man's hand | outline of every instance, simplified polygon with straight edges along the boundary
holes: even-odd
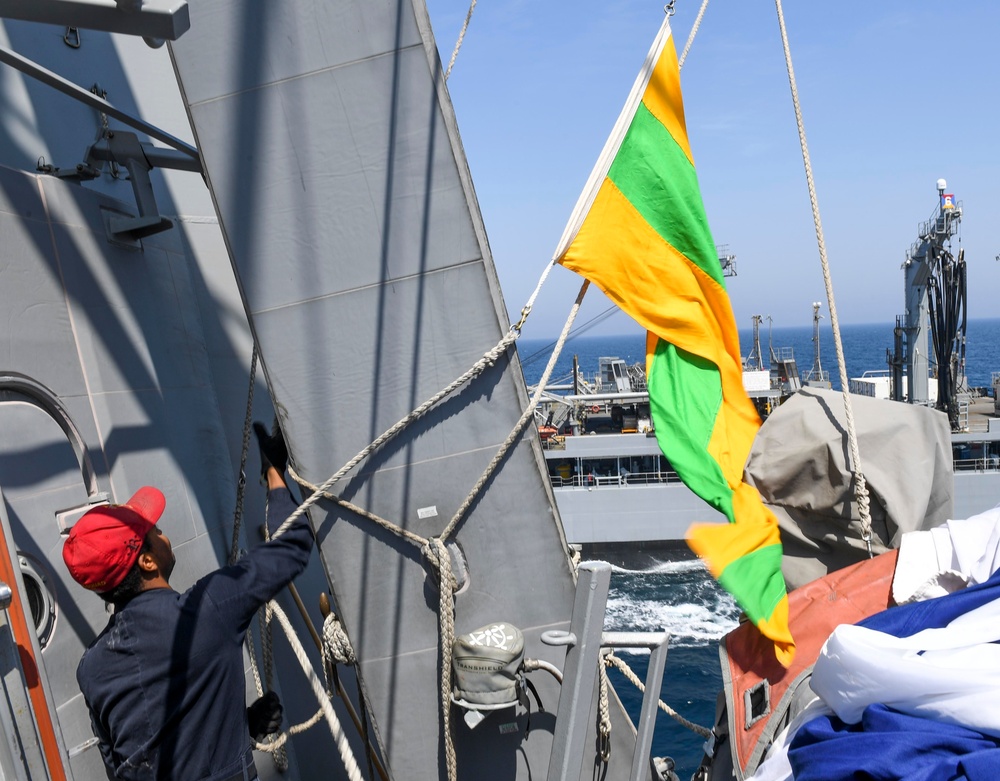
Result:
[[[247,708],[247,717],[250,736],[256,741],[260,741],[268,735],[279,731],[283,715],[283,709],[277,694],[273,691],[268,691]]]
[[[276,419],[269,434],[263,423],[258,421],[253,423],[253,429],[258,441],[260,453],[261,464],[262,482],[265,482],[265,476],[269,467],[275,468],[279,474],[283,475],[287,467],[288,453],[286,445]]]

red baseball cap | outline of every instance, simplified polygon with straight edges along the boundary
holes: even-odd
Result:
[[[119,585],[137,560],[145,537],[159,519],[165,507],[165,497],[157,488],[147,486],[139,489],[126,504],[118,505],[103,505],[87,511],[72,527],[63,548],[63,558],[72,577],[83,587],[96,592],[106,592]]]

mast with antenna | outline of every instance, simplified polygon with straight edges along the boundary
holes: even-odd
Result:
[[[823,370],[821,364],[820,339],[819,323],[822,316],[820,312],[821,302],[813,302],[813,334],[812,339],[814,346],[814,361],[811,369],[807,372],[802,385],[812,387],[831,388],[829,373]]]

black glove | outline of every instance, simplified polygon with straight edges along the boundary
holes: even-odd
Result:
[[[283,709],[277,694],[273,691],[268,691],[247,708],[248,725],[250,736],[256,741],[261,741],[266,736],[280,730],[283,713]]]
[[[268,433],[263,423],[254,421],[253,426],[254,433],[257,437],[259,446],[261,463],[261,480],[266,484],[266,473],[269,467],[274,467],[282,476],[287,468],[288,455],[287,448],[276,418],[271,433]]]

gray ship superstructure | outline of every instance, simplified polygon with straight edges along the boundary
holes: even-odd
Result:
[[[96,503],[122,501],[141,484],[157,485],[168,497],[162,525],[178,553],[173,585],[182,590],[256,540],[264,507],[245,433],[249,419],[280,421],[304,498],[325,481],[326,491],[308,511],[321,554],[280,603],[320,672],[323,614],[338,619],[353,649],[327,680],[345,737],[338,740],[327,708],[318,727],[293,735],[282,752],[256,758],[262,777],[330,778],[445,779],[591,778],[595,765],[609,781],[646,776],[654,707],[635,731],[615,696],[598,697],[599,646],[624,642],[601,634],[608,568],[575,569],[559,523],[538,437],[522,423],[528,398],[426,10],[420,0],[334,3],[146,2],[0,2],[0,507],[0,568],[6,707],[1,707],[3,777],[85,781],[107,777],[73,672],[83,650],[108,620],[101,600],[72,584],[60,557],[62,540],[77,518]],[[530,714],[521,699],[478,711],[449,701],[450,636],[510,623],[523,631],[525,654],[541,665],[529,674],[546,711]],[[281,693],[288,723],[301,723],[317,712],[315,691],[288,644],[276,638],[271,663],[259,662],[263,683]],[[650,641],[661,672],[665,634]],[[350,774],[337,759],[348,751],[358,760]]]

